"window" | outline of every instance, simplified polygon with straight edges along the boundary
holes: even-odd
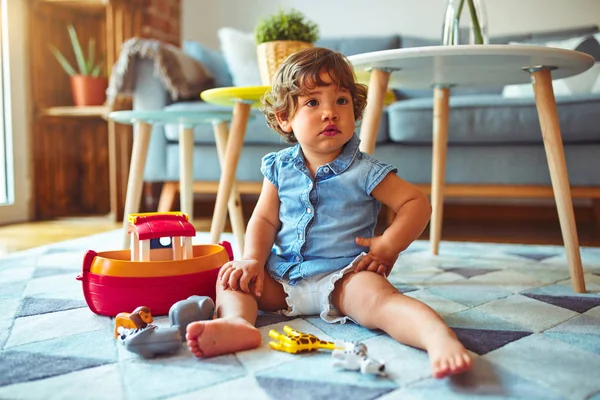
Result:
[[[27,141],[29,134],[29,127],[30,111],[28,98],[30,93],[26,77],[29,70],[27,66],[28,59],[26,20],[27,0],[0,0],[1,7],[0,12],[0,225],[29,219],[29,201],[30,195],[29,170],[29,153],[27,149]]]
[[[8,160],[7,145],[7,138],[4,125],[4,104],[3,99],[4,95],[3,84],[3,70],[2,66],[3,62],[2,52],[3,44],[3,35],[0,29],[0,205],[5,205],[9,203],[8,186],[8,165],[7,158]],[[2,15],[1,10],[0,15]]]

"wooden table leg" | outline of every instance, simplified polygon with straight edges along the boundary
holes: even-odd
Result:
[[[430,244],[432,254],[437,255],[439,251],[439,244],[441,239],[441,235],[443,215],[443,190],[444,186],[447,146],[449,106],[449,99],[450,89],[443,87],[435,87],[434,92],[433,129],[433,147],[432,170],[431,195],[432,214],[430,224]]]
[[[127,185],[129,167],[131,160],[133,133],[133,126],[126,124],[118,124],[109,118],[107,118],[108,128],[109,179],[110,185],[110,205],[111,219],[115,221],[121,221],[124,211],[124,204]],[[131,110],[132,106],[132,98],[125,96],[118,96],[112,106],[110,111],[116,111]]]
[[[243,254],[245,230],[245,224],[243,214],[241,198],[237,188],[237,181],[234,179],[230,196],[229,195],[228,206],[229,216],[232,228],[238,247],[240,254]],[[217,150],[221,167],[223,166],[228,138],[228,126],[227,122],[223,121],[213,125]]]
[[[160,195],[157,208],[157,212],[167,212],[172,211],[176,195],[179,190],[179,182],[168,181],[163,183],[163,186]]]
[[[227,206],[229,198],[235,178],[238,163],[250,114],[251,105],[241,102],[237,102],[234,107],[229,137],[227,144],[224,161],[221,170],[221,174],[211,226],[211,243],[218,243],[225,224],[227,210]]]
[[[123,125],[117,128],[116,136],[118,152],[117,153],[117,195],[121,202],[117,206],[122,208],[124,214],[125,213],[124,198],[126,198],[129,176],[129,170],[128,166],[130,166],[132,161],[131,159],[133,152],[133,141],[135,138],[134,132],[135,126]],[[124,131],[129,130],[128,133]]]
[[[551,79],[551,70],[546,68],[532,70],[531,77],[547,160],[564,243],[569,266],[572,283],[575,292],[582,293],[586,291],[579,248],[579,244],[569,183],[564,152],[554,94]]]
[[[360,150],[369,154],[373,154],[375,148],[379,127],[384,105],[384,100],[391,72],[378,69],[374,69],[371,73],[369,86],[367,96],[367,105],[364,111],[363,118],[361,125],[360,136],[361,141]]]
[[[108,128],[108,147],[109,169],[109,181],[110,203],[110,219],[117,222],[119,217],[118,214],[119,202],[118,194],[117,153],[116,123],[111,120],[107,120]]]
[[[149,145],[152,126],[143,122],[138,122],[136,128],[133,144],[131,161],[127,187],[123,221],[124,247],[125,249],[129,247],[129,237],[127,233],[128,219],[128,215],[139,211],[140,204],[143,186],[143,177],[147,154]]]
[[[187,214],[190,221],[193,221],[193,192],[192,188],[193,182],[193,155],[194,145],[193,128],[184,124],[180,124],[179,128],[180,176],[180,183],[179,187],[180,193],[180,207],[182,212]]]

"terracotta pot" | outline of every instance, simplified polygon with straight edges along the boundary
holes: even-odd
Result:
[[[94,106],[103,105],[106,99],[107,79],[102,77],[93,77],[80,75],[71,76],[71,87],[75,106]]]

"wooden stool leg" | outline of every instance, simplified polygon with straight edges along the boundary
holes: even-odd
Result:
[[[244,246],[245,225],[240,195],[237,189],[237,181],[234,179],[230,196],[229,195],[228,206],[229,216],[232,228],[240,253],[243,254]],[[214,124],[214,131],[217,150],[219,158],[220,164],[223,165],[228,138],[228,129],[227,122],[223,121]]]
[[[592,209],[596,230],[596,231],[600,231],[600,199],[594,198],[596,199],[592,199]]]
[[[361,139],[360,150],[369,154],[373,154],[375,148],[377,136],[384,105],[384,100],[391,72],[375,69],[371,73],[369,87],[367,95],[367,105],[364,112],[363,120],[361,124],[360,139]]]
[[[173,206],[177,192],[179,189],[179,182],[172,182],[168,181],[163,183],[163,185],[160,196],[158,204],[157,212],[168,212],[173,210]]]
[[[449,98],[450,90],[447,88],[435,87],[434,92],[433,131],[433,148],[432,171],[431,194],[432,214],[430,224],[430,243],[432,254],[437,255],[439,251],[439,244],[441,239],[441,235],[443,216],[443,203],[444,199],[443,195],[445,175],[448,128],[449,106]]]
[[[231,193],[232,187],[235,179],[236,171],[243,143],[246,129],[250,113],[251,105],[239,102],[235,104],[233,111],[233,116],[222,169],[211,226],[211,242],[218,243],[225,224],[228,200]]]
[[[111,220],[118,221],[119,208],[118,183],[117,160],[117,142],[116,123],[112,120],[108,119],[108,147],[109,169],[109,180],[110,202],[110,206]]]
[[[143,177],[147,154],[149,145],[152,126],[140,121],[137,125],[133,143],[132,154],[127,187],[123,223],[124,245],[125,250],[129,247],[129,235],[127,234],[128,218],[129,214],[138,212],[140,204],[143,186]]]
[[[547,69],[539,69],[532,72],[531,77],[547,160],[564,243],[569,266],[572,283],[575,292],[582,293],[586,291],[579,248],[578,238],[564,152],[554,94],[551,79],[551,71]]]
[[[193,128],[182,123],[179,127],[179,140],[180,162],[180,183],[179,187],[180,195],[180,203],[181,211],[188,215],[189,220],[193,221],[193,178],[193,151],[194,147],[193,138]]]

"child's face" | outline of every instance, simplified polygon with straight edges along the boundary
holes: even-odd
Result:
[[[319,76],[326,85],[309,88],[297,98],[297,106],[295,114],[290,120],[277,118],[280,126],[286,132],[293,132],[304,153],[313,152],[323,155],[327,154],[333,156],[332,160],[339,155],[344,144],[352,138],[354,132],[355,124],[353,101],[350,91],[333,83],[331,78],[326,71],[322,71]]]

